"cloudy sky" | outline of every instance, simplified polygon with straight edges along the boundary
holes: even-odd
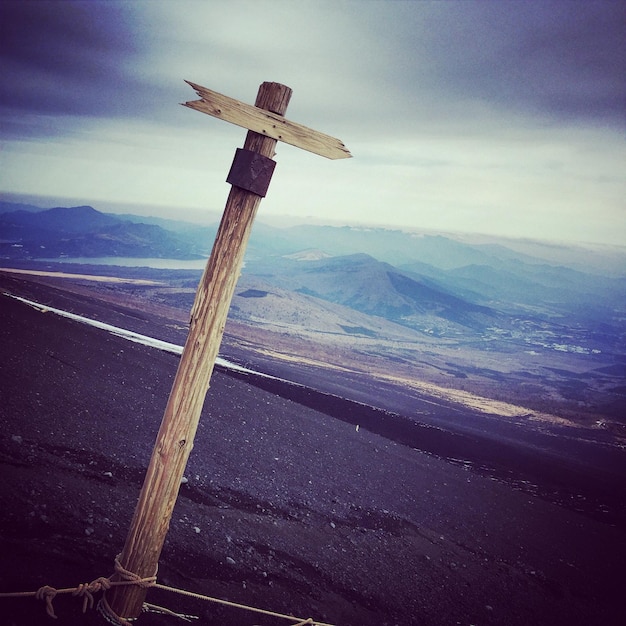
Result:
[[[288,222],[309,219],[558,240],[626,244],[626,2],[605,0],[377,1],[308,0],[120,1],[0,1],[0,194],[3,199],[44,196],[51,207],[60,197],[120,211],[143,204],[167,217],[221,211],[229,190],[225,180],[236,147],[243,145],[245,130],[178,105],[197,96],[183,78],[251,104],[262,81],[282,82],[294,90],[286,117],[341,139],[355,157],[334,162],[281,143],[277,148],[277,168],[261,214]]]

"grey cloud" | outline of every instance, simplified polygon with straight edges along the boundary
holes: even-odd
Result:
[[[610,1],[561,1],[530,0],[522,2],[450,2],[429,4],[425,10],[421,2],[402,4],[403,19],[397,19],[396,55],[399,70],[393,78],[403,83],[402,88],[414,101],[437,99],[446,107],[449,102],[488,102],[514,113],[537,115],[557,119],[567,119],[623,125],[626,102],[626,3]]]
[[[195,97],[182,81],[185,77],[243,100],[253,100],[258,80],[283,80],[297,91],[291,109],[299,121],[332,132],[366,134],[371,137],[408,135],[414,128],[438,130],[506,124],[517,114],[623,127],[626,95],[626,6],[623,2],[526,0],[522,1],[304,3],[306,24],[291,18],[302,11],[292,2],[279,5],[282,12],[271,12],[271,21],[254,30],[254,37],[239,26],[246,17],[249,28],[269,15],[262,2],[184,3],[92,1],[86,2],[0,1],[0,123],[4,122],[3,133],[48,134],[65,122],[47,122],[40,116],[142,117],[168,124],[189,124],[193,118],[176,112],[177,103]],[[251,81],[249,98],[240,90]]]
[[[4,109],[66,115],[124,115],[131,109],[136,96],[135,91],[142,83],[133,74],[130,60],[139,53],[137,36],[132,30],[132,17],[127,6],[116,2],[42,2],[23,0],[18,2],[0,1],[0,104]]]
[[[497,3],[480,7],[475,16],[479,33],[492,37],[497,46],[489,57],[481,59],[471,67],[466,63],[461,64],[466,79],[457,73],[458,84],[463,85],[471,92],[484,93],[489,99],[506,103],[512,109],[523,108],[557,117],[569,117],[623,122],[626,93],[626,73],[624,7],[623,3],[603,2],[529,2],[525,3]]]

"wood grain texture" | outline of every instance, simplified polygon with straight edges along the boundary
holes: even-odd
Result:
[[[260,134],[330,159],[337,159],[348,158],[352,156],[350,152],[340,140],[307,127],[287,120],[273,110],[266,110],[265,107],[253,106],[221,94],[186,80],[202,99],[184,103],[183,105],[193,109],[253,131]]]

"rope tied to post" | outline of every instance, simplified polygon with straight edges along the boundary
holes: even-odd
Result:
[[[83,612],[94,607],[94,594],[103,590],[103,594],[96,607],[98,611],[105,620],[114,626],[132,626],[133,618],[125,618],[118,615],[112,610],[106,599],[106,591],[115,586],[136,585],[146,588],[155,588],[193,598],[290,621],[293,626],[333,626],[310,618],[304,619],[294,616],[266,610],[160,584],[156,582],[157,575],[143,578],[124,568],[119,561],[121,555],[117,555],[114,562],[115,573],[108,577],[100,577],[89,583],[83,583],[75,587],[59,589],[46,585],[41,587],[36,592],[14,592],[0,593],[0,598],[34,597],[46,602],[46,613],[52,618],[57,619],[52,602],[58,594],[71,594],[76,597],[83,597]],[[198,618],[194,616],[177,613],[165,608],[150,604],[144,603],[143,610],[158,612],[187,621]],[[111,580],[116,573],[122,579],[115,581]]]
[[[18,592],[0,593],[0,598],[17,597],[34,597],[45,602],[47,616],[57,619],[54,609],[53,601],[58,594],[70,594],[76,597],[83,598],[82,612],[86,613],[87,609],[93,609],[95,600],[93,595],[101,591],[105,592],[113,586],[130,585],[137,585],[145,588],[156,585],[156,575],[149,577],[143,578],[127,570],[119,563],[119,554],[115,559],[115,572],[122,580],[112,582],[111,577],[99,577],[89,583],[81,583],[76,587],[58,589],[48,585],[44,585],[34,592]],[[128,624],[129,622],[123,622],[119,620],[113,624]]]
[[[143,588],[148,588],[156,584],[158,569],[158,564],[157,566],[157,570],[153,576],[143,578],[137,574],[126,569],[121,565],[120,560],[121,554],[119,554],[115,557],[114,564],[115,573],[124,581],[131,582]]]
[[[130,626],[130,619],[119,616],[111,607],[106,598],[106,590],[114,585],[125,585],[127,584],[136,585],[142,588],[148,588],[156,585],[158,566],[153,576],[143,578],[137,574],[125,568],[120,562],[121,554],[118,554],[114,560],[114,575],[118,575],[121,580],[113,582],[109,579],[105,579],[108,581],[108,587],[104,588],[104,593],[97,606],[98,612],[110,623],[116,626]]]

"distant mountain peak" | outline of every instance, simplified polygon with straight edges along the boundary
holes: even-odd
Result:
[[[311,261],[317,261],[329,258],[333,256],[319,249],[307,249],[283,256],[285,258],[302,262]]]
[[[130,222],[110,214],[102,213],[89,205],[69,207],[57,207],[34,212],[19,210],[0,214],[0,242],[5,243],[2,254],[14,254],[27,258],[40,258],[44,250],[46,258],[89,257],[104,257],[108,256],[137,257],[197,258],[190,244],[179,236],[156,225]],[[6,246],[18,245],[14,248]]]

